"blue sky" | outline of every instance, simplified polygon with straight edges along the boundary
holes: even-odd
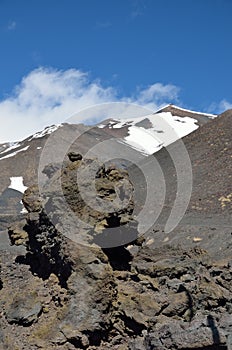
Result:
[[[0,41],[1,49],[0,80],[0,120],[5,121],[6,130],[9,126],[7,120],[20,122],[23,113],[27,115],[27,120],[37,118],[37,128],[60,119],[63,111],[65,118],[77,108],[106,101],[126,99],[133,102],[152,104],[156,107],[164,103],[172,102],[183,107],[210,112],[217,112],[232,106],[232,28],[231,24],[232,0],[90,0],[0,0]],[[78,98],[84,100],[86,104],[75,105],[70,109],[60,109],[58,118],[54,117],[54,107],[63,103],[62,93],[68,98],[65,103]],[[44,97],[48,85],[54,91],[60,90],[60,98],[56,99],[53,95],[48,98]],[[79,95],[73,92],[78,86],[81,90]],[[49,121],[51,109],[53,116]]]

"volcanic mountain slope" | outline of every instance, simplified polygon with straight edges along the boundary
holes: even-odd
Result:
[[[207,114],[186,110],[173,105],[168,105],[157,112],[140,118],[117,119],[117,118],[107,120],[98,126],[100,128],[114,137],[118,137],[122,138],[122,141],[128,145],[145,154],[152,154],[159,151],[163,147],[165,147],[176,140],[183,137],[196,130],[200,126],[204,125],[216,116],[211,114]]]
[[[51,135],[62,129],[62,133],[61,137],[66,138],[72,137],[88,129],[89,128],[82,125],[83,124],[75,125],[69,125],[65,124],[63,125],[53,126],[45,128],[44,130],[33,135],[20,142],[8,143],[1,145],[0,150],[0,164],[1,168],[0,183],[1,202],[0,205],[0,228],[4,228],[8,226],[11,221],[15,219],[17,215],[22,216],[23,207],[21,203],[22,197],[22,185],[27,187],[38,182],[38,168],[40,159],[44,146]],[[55,143],[60,141],[56,140],[54,143],[54,149],[57,149],[57,144]],[[12,182],[17,183],[18,181],[18,185],[12,187]]]
[[[216,118],[183,139],[193,165],[193,191],[187,213],[174,232],[164,233],[163,222],[173,203],[176,191],[175,167],[170,157],[171,149],[178,150],[180,140],[156,153],[142,159],[143,164],[150,164],[151,159],[157,159],[164,173],[168,192],[164,208],[164,215],[145,236],[113,248],[102,248],[91,243],[100,241],[99,237],[107,238],[105,229],[118,227],[118,234],[125,231],[120,229],[131,224],[135,230],[137,223],[132,215],[137,199],[131,200],[123,212],[114,201],[114,211],[109,213],[103,203],[102,212],[94,211],[83,201],[79,187],[75,181],[77,171],[83,168],[86,173],[95,173],[97,163],[99,168],[96,179],[96,196],[112,202],[124,179],[128,185],[132,183],[126,171],[114,165],[106,167],[99,161],[86,157],[75,162],[66,161],[61,172],[54,168],[46,194],[50,194],[46,203],[47,215],[43,209],[37,186],[32,186],[25,192],[23,201],[29,213],[19,222],[1,235],[0,303],[1,307],[0,328],[0,349],[35,350],[41,349],[56,350],[155,350],[230,350],[232,345],[232,302],[231,225],[225,221],[231,217],[231,160],[231,110]],[[49,211],[53,212],[53,218],[60,216],[60,194],[55,192],[55,184],[62,181],[63,193],[71,209],[84,221],[91,220],[93,228],[84,227],[81,233],[78,227],[76,234],[88,238],[88,243],[81,244],[61,234],[48,219]],[[139,191],[143,189],[144,179],[138,180]],[[88,137],[84,148],[91,140],[91,133],[87,132]],[[95,128],[94,132],[101,136],[101,128]],[[135,178],[137,168],[127,169],[133,172]]]
[[[231,293],[232,270],[231,265],[231,256],[223,256],[223,260],[211,256],[194,241],[190,247],[185,249],[179,245],[169,244],[153,246],[146,238],[135,240],[119,247],[104,249],[92,244],[80,244],[60,234],[49,220],[42,206],[36,186],[32,186],[25,192],[23,201],[29,213],[25,220],[10,228],[9,235],[12,246],[6,243],[1,248],[1,281],[0,298],[2,311],[0,321],[0,343],[2,349],[35,350],[41,349],[56,350],[73,350],[77,349],[100,350],[147,350],[156,349],[165,350],[180,349],[184,350],[197,349],[229,350],[231,345],[231,329],[232,325],[231,310],[232,306]],[[84,220],[89,217],[93,224],[94,229],[84,233],[86,237],[97,237],[105,234],[99,227],[113,226],[122,219],[125,226],[133,220],[132,209],[135,204],[133,200],[123,213],[116,205],[112,213],[101,211],[101,215],[86,205],[80,195],[80,189],[75,183],[75,173],[82,167],[88,172],[95,171],[97,160],[85,159],[67,163],[61,174],[55,172],[51,179],[50,194],[56,182],[62,179],[64,194],[73,211]],[[99,170],[96,184],[98,196],[111,202],[115,196],[114,187],[121,184],[121,179],[128,179],[127,171],[112,166],[108,168],[98,162]],[[59,194],[54,192],[47,203],[47,213],[52,209],[55,216],[60,215]],[[81,235],[78,227],[76,234]]]
[[[191,199],[188,209],[188,213],[198,213],[204,215],[210,214],[215,215],[231,215],[232,205],[231,199],[232,187],[232,140],[231,136],[232,132],[232,110],[228,110],[219,116],[214,120],[208,123],[182,139],[187,150],[192,166],[193,185]],[[162,150],[154,155],[161,164],[166,166],[166,171],[170,174],[169,178],[173,185],[175,181],[174,170],[169,155],[171,149],[178,149],[179,145],[179,141]],[[170,186],[175,189],[175,186]]]
[[[44,145],[50,135],[59,132],[59,137],[63,139],[70,139],[75,135],[77,139],[80,135],[84,135],[78,145],[83,148],[79,151],[85,153],[88,148],[89,144],[91,138],[96,140],[101,141],[108,137],[112,137],[120,138],[131,147],[136,141],[136,135],[131,136],[131,145],[129,138],[132,130],[137,129],[140,133],[137,138],[142,137],[139,143],[145,142],[146,136],[153,136],[152,140],[154,151],[158,151],[161,147],[159,140],[162,134],[165,134],[165,138],[164,147],[170,143],[167,129],[169,125],[177,134],[177,138],[182,137],[197,129],[197,128],[210,120],[210,115],[186,111],[186,115],[181,109],[175,108],[173,113],[166,107],[164,110],[144,117],[127,119],[128,120],[116,119],[107,120],[96,127],[88,127],[81,124],[66,124],[54,125],[46,128],[42,131],[31,136],[22,141],[0,144],[0,155],[1,167],[4,172],[0,179],[0,190],[5,189],[7,182],[9,185],[9,173],[12,176],[25,176],[26,185],[30,184],[32,180],[35,180],[38,159],[42,151]],[[154,153],[144,149],[145,153]],[[202,119],[199,119],[199,114]],[[162,124],[162,118],[164,121]]]
[[[228,110],[221,115],[214,121],[206,125],[201,129],[197,130],[196,134],[189,135],[183,140],[186,146],[193,164],[193,193],[191,203],[191,210],[201,211],[216,214],[232,214],[232,143],[232,110]]]
[[[1,167],[0,182],[0,192],[2,195],[0,206],[0,227],[5,228],[12,219],[12,212],[14,216],[20,215],[23,208],[19,200],[20,195],[16,188],[9,189],[12,179],[15,180],[20,178],[24,186],[30,186],[38,181],[38,169],[42,153],[45,145],[49,138],[54,135],[53,139],[52,152],[57,154],[61,144],[65,147],[67,145],[83,154],[87,152],[103,141],[114,138],[116,143],[116,149],[121,144],[134,150],[138,154],[134,156],[139,159],[141,155],[151,154],[179,138],[195,130],[200,126],[210,120],[211,115],[200,114],[196,112],[183,111],[177,107],[170,106],[156,113],[140,118],[123,120],[115,119],[108,120],[95,127],[89,127],[82,124],[64,124],[51,126],[19,142],[7,143],[0,145],[0,163]],[[109,150],[102,145],[101,153],[107,154]],[[7,204],[12,202],[15,196],[14,205],[14,209]],[[75,142],[70,145],[70,140],[75,140]],[[171,131],[175,130],[174,137]]]
[[[24,140],[17,142],[13,142],[0,145],[0,159],[1,169],[2,173],[0,179],[0,191],[2,191],[8,187],[10,183],[10,177],[14,177],[23,176],[25,183],[27,186],[34,183],[37,179],[37,172],[39,160],[41,153],[46,142],[50,135],[56,132],[62,127],[62,133],[64,138],[67,134],[71,135],[85,131],[88,127],[84,127],[82,124],[76,125],[61,124],[63,125],[54,125],[46,128],[42,131],[35,134],[29,137]]]
[[[232,140],[231,136],[232,130],[232,110],[228,110],[213,120],[182,139],[187,150],[191,161],[193,178],[191,198],[186,212],[176,229],[170,233],[164,233],[165,224],[172,208],[176,196],[177,188],[177,179],[175,167],[170,156],[171,150],[178,151],[180,146],[179,141],[158,152],[154,156],[157,160],[162,168],[166,183],[166,199],[163,212],[157,222],[154,224],[153,231],[148,233],[147,241],[152,240],[152,246],[155,247],[168,243],[175,246],[180,245],[185,248],[194,245],[207,250],[209,254],[215,258],[219,259],[226,256],[231,258],[232,242],[232,237],[231,233],[232,227],[232,158]]]

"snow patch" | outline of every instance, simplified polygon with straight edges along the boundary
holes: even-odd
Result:
[[[25,191],[28,187],[25,186],[23,182],[24,181],[22,176],[18,177],[10,177],[11,183],[8,188],[11,189],[16,190],[22,193],[26,192]]]
[[[113,125],[112,124],[112,128],[120,128],[127,127],[131,125],[133,125],[138,122],[137,118],[136,120],[132,120],[132,121],[130,120],[126,121],[128,120],[121,121],[123,122],[118,122]],[[144,117],[142,118],[138,118],[140,119],[144,119]]]
[[[147,154],[152,154],[156,152],[162,148],[162,143],[159,142],[159,140],[155,139],[154,134],[153,136],[152,130],[141,128],[136,126],[133,126],[129,127],[129,136],[126,136],[124,140],[128,144],[133,148],[140,151],[141,152]]]
[[[187,135],[192,132],[198,128],[197,120],[191,117],[181,117],[173,115],[169,112],[162,112],[157,114],[156,113],[145,116],[132,119],[119,119],[121,120],[114,119],[106,125],[101,125],[102,128],[107,127],[111,129],[117,129],[125,127],[128,127],[128,132],[130,134],[121,140],[137,150],[147,155],[152,154],[158,151],[163,147],[165,147],[179,139]],[[149,120],[151,124],[151,128],[145,128],[139,125],[137,125],[145,119]]]
[[[30,141],[34,139],[40,138],[46,135],[48,135],[57,130],[58,128],[64,126],[61,124],[56,124],[58,125],[54,125],[47,127],[43,130],[34,134],[33,136],[28,139],[28,141]]]
[[[12,150],[16,148],[20,147],[21,144],[18,142],[12,142],[8,143],[9,144],[3,146],[4,148],[4,150],[0,152],[2,154],[3,154]]]
[[[19,150],[9,154],[5,156],[0,158],[0,161],[4,159],[6,159],[14,156],[19,153],[23,151],[26,151],[29,147],[29,145]]]
[[[164,132],[159,134],[159,138],[161,139],[165,146],[187,135],[197,129],[199,126],[196,119],[189,117],[181,117],[173,115],[169,112],[165,112],[148,116],[148,118],[152,124],[154,129],[158,128]]]

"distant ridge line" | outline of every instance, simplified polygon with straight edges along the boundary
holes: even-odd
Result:
[[[196,115],[208,117],[208,118],[212,119],[218,116],[216,115],[218,114],[213,114],[202,112],[195,111],[187,109],[177,106],[173,104],[168,104],[163,107],[157,110],[155,113],[167,112],[171,112],[173,113],[177,111],[181,112],[179,113],[183,112],[185,113],[185,116],[192,115]],[[186,115],[187,112],[188,115]]]

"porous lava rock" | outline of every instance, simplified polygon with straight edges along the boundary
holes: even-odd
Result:
[[[167,244],[160,247],[151,246],[146,239],[133,240],[116,247],[102,247],[96,244],[96,237],[104,237],[104,231],[108,228],[129,226],[132,222],[136,232],[136,223],[133,223],[133,199],[130,195],[132,186],[125,171],[114,166],[107,168],[96,160],[83,159],[68,164],[53,174],[44,192],[47,202],[43,205],[44,199],[36,186],[29,188],[25,193],[23,201],[28,211],[27,219],[9,230],[11,244],[23,244],[26,248],[25,254],[17,254],[13,250],[3,254],[3,267],[1,271],[2,287],[0,291],[0,306],[2,310],[0,320],[0,344],[7,349],[30,350],[46,349],[63,350],[73,350],[77,349],[100,350],[114,349],[119,350],[228,349],[231,343],[232,317],[232,268],[231,257],[216,258],[209,255],[207,251],[197,246],[187,249],[180,246],[173,247]],[[54,216],[50,216],[51,212],[59,214],[60,194],[56,192],[57,180],[61,183],[66,201],[73,212],[85,222],[91,222],[91,229],[78,227],[76,234],[83,238],[83,244],[69,238],[60,232],[54,223]],[[89,176],[84,183],[84,175],[92,172],[95,176],[96,193],[110,203],[112,211],[94,210],[82,198],[76,175],[79,168],[84,167],[78,179],[88,192]],[[122,208],[115,199],[121,185],[124,191],[127,205]]]

